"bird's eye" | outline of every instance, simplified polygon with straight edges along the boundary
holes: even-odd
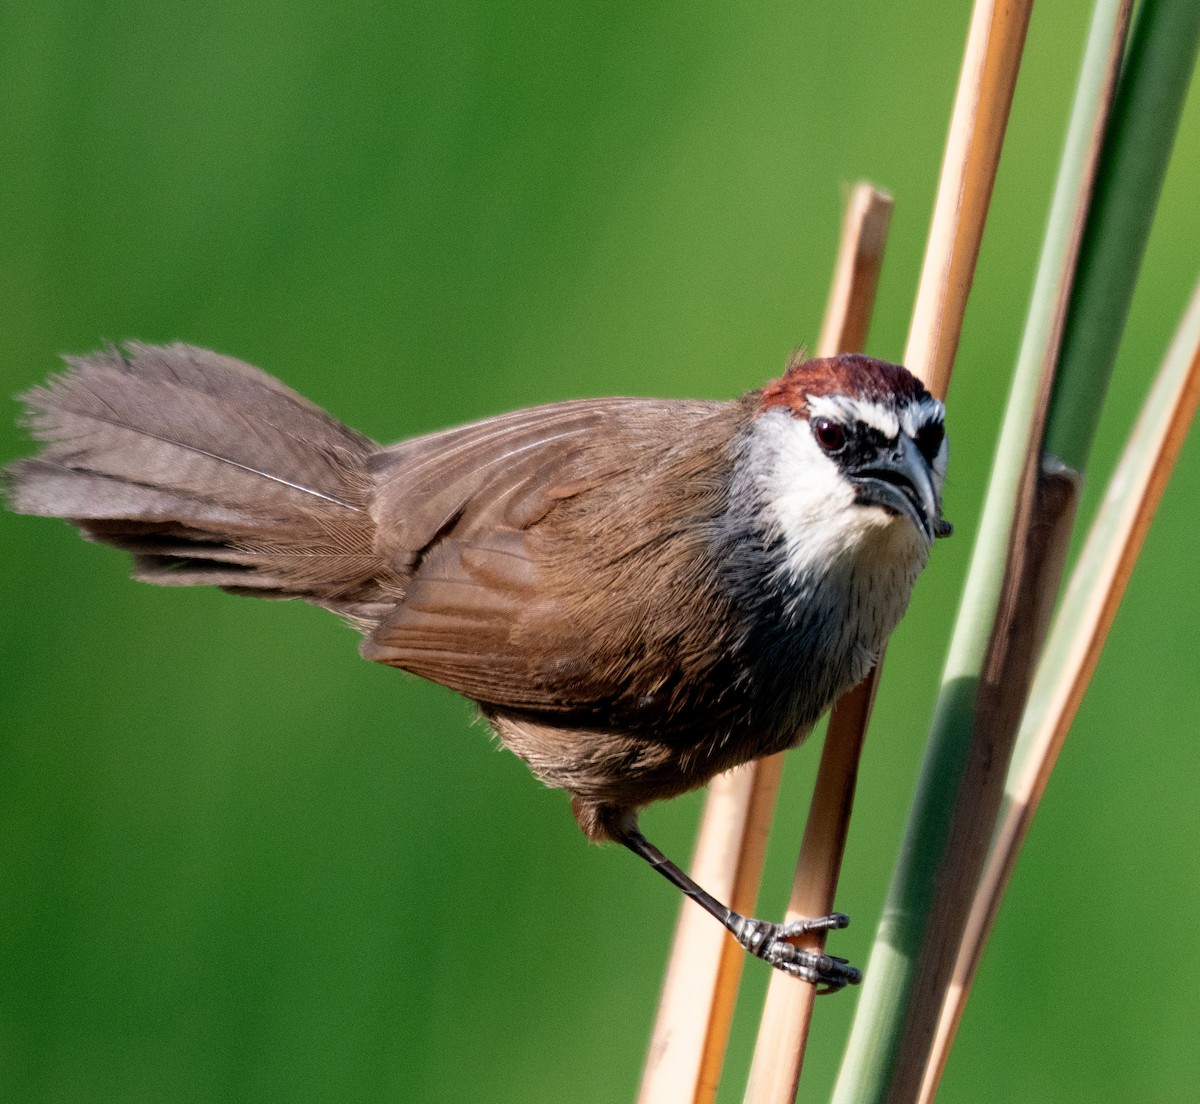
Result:
[[[928,462],[932,463],[940,450],[944,437],[944,425],[940,422],[930,422],[921,426],[916,433],[915,442],[919,450]]]
[[[842,425],[828,418],[818,417],[812,421],[812,429],[815,437],[821,448],[828,452],[835,452],[842,448],[845,443],[845,431]]]

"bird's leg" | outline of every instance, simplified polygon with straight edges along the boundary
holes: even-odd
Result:
[[[797,947],[788,940],[810,932],[843,928],[849,923],[849,918],[841,913],[787,924],[776,924],[744,916],[721,903],[666,857],[642,834],[633,815],[628,813],[610,827],[610,835],[644,860],[725,926],[744,949],[789,974],[822,987],[820,992],[831,992],[861,982],[861,971],[848,965],[844,959]]]

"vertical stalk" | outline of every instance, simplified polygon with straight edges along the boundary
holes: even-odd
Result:
[[[639,1095],[639,1104],[704,1104],[715,1099],[745,953],[713,919],[689,901],[683,902]],[[712,780],[690,870],[697,881],[736,910],[748,915],[754,910],[765,853],[766,841],[785,758],[780,754],[747,764]],[[818,348],[819,356],[860,349],[865,344],[892,208],[891,198],[864,183],[853,190],[846,212],[838,258]]]
[[[1200,288],[1198,284],[1175,338],[1116,469],[1076,567],[1032,686],[1009,773],[1000,825],[974,900],[941,1015],[920,1099],[925,1104],[934,1098],[975,974],[1019,852],[1099,657],[1148,529],[1200,400]]]
[[[947,663],[925,767],[834,1100],[913,1101],[920,1089],[936,1023],[1000,801],[1001,783],[1061,570],[1078,475],[1093,430],[1140,259],[1194,57],[1200,6],[1180,0],[1147,0],[1140,9],[1134,43],[1121,73],[1112,125],[1104,127],[1108,93],[1118,63],[1127,4],[1101,0],[1096,9],[1034,295],[976,549]],[[1094,317],[1096,296],[1118,315],[1105,321],[1111,348],[1092,349],[1091,376],[1072,345],[1081,331],[1065,319]],[[1092,266],[1101,257],[1108,263],[1072,288],[1075,256]],[[1168,119],[1168,126],[1136,127],[1148,103]],[[1060,360],[1081,366],[1054,385],[1054,366]],[[1091,166],[1098,161],[1096,201],[1089,209]],[[1048,455],[1041,447],[1043,439],[1072,446]],[[1145,162],[1134,172],[1126,164],[1131,158]]]
[[[905,357],[906,364],[940,398],[946,394],[996,174],[1030,12],[1030,3],[1003,5],[982,2],[976,5],[966,48]],[[787,919],[820,915],[830,911],[847,835],[858,765],[879,678],[879,664],[865,681],[836,703],[831,716],[814,795],[794,879]],[[771,978],[745,1099],[750,1104],[785,1104],[795,1099],[815,996],[811,987],[796,987],[785,977]],[[808,936],[801,945],[823,950],[823,936]]]

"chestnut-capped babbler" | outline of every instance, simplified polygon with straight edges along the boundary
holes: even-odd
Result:
[[[575,817],[590,840],[617,840],[641,856],[725,924],[745,948],[793,975],[836,989],[861,975],[838,958],[799,949],[787,940],[803,930],[845,925],[840,914],[785,927],[738,915],[710,896],[651,845],[636,827],[639,808],[701,786],[720,771],[800,743],[837,696],[865,677],[903,613],[934,538],[950,531],[940,514],[946,451],[942,405],[903,367],[856,355],[793,362],[781,378],[730,402],[616,398],[573,401],[518,411],[384,447],[351,430],[270,376],[238,361],[189,346],[130,346],[68,361],[68,371],[26,395],[29,427],[45,447],[8,468],[8,495],[14,511],[66,518],[87,536],[132,552],[136,578],[165,585],[207,584],[245,595],[301,598],[340,614],[363,633],[362,655],[444,684],[476,702],[498,735],[544,782],[569,792]]]

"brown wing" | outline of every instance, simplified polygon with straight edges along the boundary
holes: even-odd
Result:
[[[412,570],[438,539],[452,531],[460,540],[487,527],[526,529],[537,521],[554,502],[578,492],[593,481],[576,465],[582,444],[626,413],[655,401],[617,398],[574,401],[521,410],[406,441],[379,452],[372,461],[377,486],[373,509],[382,548],[393,557],[397,567]]]
[[[404,443],[378,457],[376,507],[382,552],[412,577],[403,601],[383,619],[362,646],[365,657],[403,668],[497,708],[584,717],[612,706],[597,699],[602,686],[622,685],[621,670],[655,644],[648,640],[648,604],[668,551],[644,548],[645,514],[663,515],[663,506],[648,488],[665,485],[673,502],[666,508],[668,533],[672,509],[689,517],[694,504],[679,505],[678,486],[687,479],[659,479],[664,465],[694,465],[711,451],[698,446],[711,419],[729,417],[732,404],[613,399],[575,402],[528,410]],[[611,533],[591,533],[589,518],[605,514]],[[596,601],[608,603],[598,626],[594,610]],[[689,419],[696,423],[696,434],[686,432]]]

